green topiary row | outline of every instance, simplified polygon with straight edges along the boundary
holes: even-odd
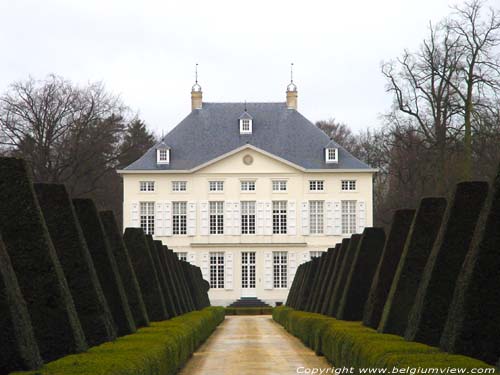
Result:
[[[47,364],[37,371],[12,373],[19,375],[80,375],[84,374],[101,375],[151,375],[155,374],[170,375],[175,374],[188,359],[198,346],[206,340],[214,330],[224,319],[224,307],[209,307],[200,311],[196,311],[164,321],[151,323],[150,327],[141,328],[136,333],[118,338],[116,341],[103,344],[92,348],[85,353],[69,356]]]
[[[226,307],[225,310],[225,314],[228,315],[271,315],[273,311],[273,307]]]
[[[381,334],[370,328],[362,326],[361,322],[354,322],[340,321],[323,315],[298,311],[288,307],[283,306],[274,308],[272,318],[317,353],[322,354],[333,364],[337,367],[345,366],[353,369],[366,368],[391,369],[397,368],[404,369],[408,367],[425,369],[430,368],[463,368],[468,370],[482,368],[493,368],[484,362],[468,357],[441,352],[438,348],[418,343],[406,341],[401,337],[395,335]]]

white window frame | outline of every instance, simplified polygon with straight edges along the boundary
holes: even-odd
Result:
[[[241,254],[241,264],[242,268],[241,281],[241,287],[244,289],[256,289],[256,251],[243,251]]]
[[[240,187],[242,192],[255,192],[256,190],[256,181],[254,180],[241,180],[240,183]]]
[[[248,235],[246,234],[252,235],[256,234],[256,201],[241,201],[241,235]]]
[[[173,201],[172,204],[172,233],[175,235],[187,235],[187,202],[183,201]]]
[[[287,190],[287,180],[272,180],[272,191],[275,192],[286,192]]]
[[[341,219],[342,235],[349,235],[357,232],[357,214],[356,210],[357,202],[356,200],[341,200]]]
[[[286,289],[288,286],[288,251],[273,251],[273,289]]]
[[[143,230],[145,234],[149,234],[154,235],[155,233],[155,202],[151,201],[145,201],[143,202],[139,202],[140,210],[140,226]]]
[[[176,254],[179,260],[184,261],[188,262],[187,261],[187,257],[188,253],[186,252],[177,252]]]
[[[278,201],[272,201],[272,206],[273,234],[287,234],[287,200],[280,200]]]
[[[224,190],[224,181],[219,180],[215,180],[213,181],[209,181],[209,192],[223,192]]]
[[[209,233],[212,235],[219,235],[224,234],[224,201],[209,201]]]
[[[310,251],[310,256],[311,260],[313,258],[317,258],[322,256],[324,252],[325,251],[318,251]]]
[[[320,200],[309,200],[309,206],[310,234],[324,234],[324,225],[325,221],[324,216],[324,201]]]
[[[157,149],[157,164],[169,164],[170,160],[170,149],[159,148],[161,149]]]
[[[344,191],[356,191],[357,189],[357,181],[355,180],[341,180],[341,190]]]
[[[186,192],[187,190],[187,181],[172,181],[172,191],[175,192]]]
[[[210,289],[222,289],[226,286],[224,285],[225,275],[225,252],[209,252],[209,267]]]
[[[323,192],[325,190],[324,188],[324,184],[325,186],[324,180],[309,180],[309,190],[313,192],[313,191],[315,192],[319,191]]]
[[[337,163],[338,161],[338,149],[336,148],[325,148],[325,162],[328,163]]]
[[[251,134],[252,132],[252,120],[250,119],[240,119],[240,134]]]
[[[139,191],[142,192],[154,192],[155,190],[155,182],[153,181],[140,181],[139,184]]]

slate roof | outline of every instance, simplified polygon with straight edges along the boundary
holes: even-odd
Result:
[[[286,103],[246,103],[247,112],[253,119],[252,134],[239,134],[239,119],[245,108],[245,103],[204,103],[202,109],[194,110],[163,138],[161,142],[150,149],[139,159],[126,167],[124,171],[141,170],[189,170],[243,146],[249,144],[302,167],[306,169],[353,169],[357,170],[372,169],[368,165],[355,158],[297,111],[286,107]],[[171,148],[170,164],[156,165],[156,147],[162,142]],[[327,145],[331,147],[338,147],[339,162],[327,164],[324,159],[324,150]]]

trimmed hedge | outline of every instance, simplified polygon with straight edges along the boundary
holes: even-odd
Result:
[[[199,345],[204,342],[224,319],[224,307],[210,307],[200,311],[196,311],[164,321],[152,323],[150,327],[141,328],[136,333],[118,338],[116,341],[108,343],[92,348],[88,352],[77,355],[71,355],[56,361],[47,364],[37,371],[14,373],[18,375],[128,375],[175,375]]]
[[[94,202],[90,199],[74,199],[73,204],[81,227],[96,269],[102,288],[115,322],[118,336],[125,335],[136,331],[135,322],[132,315],[115,258],[112,252],[97,210]]]
[[[0,236],[0,345],[0,374],[5,374],[17,370],[26,370],[35,369],[41,366],[42,362],[36,342],[27,307],[19,287],[18,282],[2,240]]]
[[[166,289],[167,285],[166,284],[166,280],[165,275],[161,266],[159,256],[152,235],[146,234],[146,239],[152,258],[153,262],[153,266],[158,277],[159,283],[159,287],[164,301],[165,307],[167,314],[167,319],[174,316],[172,313],[176,310],[172,310],[171,306],[168,306],[168,292]]]
[[[405,335],[406,339],[425,343],[431,345],[438,345],[446,320],[453,295],[456,282],[470,244],[478,218],[485,201],[488,191],[488,183],[483,181],[465,182],[457,184],[450,206],[445,214],[443,224],[437,237],[425,268],[423,274],[408,321],[408,325]]]
[[[463,354],[477,358],[494,365],[500,356],[500,222],[500,170],[491,184],[493,188],[489,195],[477,224],[476,229],[472,242],[455,287],[454,296],[440,343],[441,348],[450,352]]]
[[[133,267],[130,258],[128,250],[124,242],[113,211],[101,211],[99,214],[106,235],[109,240],[110,247],[115,258],[129,305],[136,327],[149,326],[149,320],[139,284]]]
[[[81,325],[84,331],[87,342],[91,347],[115,339],[117,335],[115,323],[100,283],[86,242],[68,193],[64,185],[58,184],[35,184],[34,188],[53,243],[70,289]]]
[[[340,244],[336,244],[335,248],[329,248],[327,254],[327,261],[324,274],[319,285],[318,295],[313,307],[313,312],[320,312],[325,296],[327,287],[329,280],[332,275],[334,264],[340,248]]]
[[[363,315],[363,308],[367,299],[376,266],[379,263],[385,240],[385,234],[383,228],[365,228],[355,255],[344,289],[342,297],[340,301],[337,317],[344,320],[361,320]]]
[[[319,262],[319,258],[314,258],[306,263],[306,266],[303,280],[302,281],[302,285],[300,285],[300,289],[296,308],[299,310],[304,310],[307,303],[307,299],[311,292],[312,284],[314,277],[318,270]]]
[[[42,358],[47,361],[72,353],[83,351],[87,348],[85,339],[68,285],[44,221],[34,190],[25,160],[13,158],[0,158],[0,231],[20,288],[26,302],[31,319],[33,329]]]
[[[165,302],[160,288],[158,275],[153,264],[153,259],[147,243],[146,236],[141,228],[126,228],[124,235],[124,241],[128,249],[131,260],[142,294],[143,298],[150,321],[158,321],[165,320],[168,315],[165,306]]]
[[[386,300],[378,328],[378,332],[404,335],[407,326],[408,316],[413,305],[414,300],[427,260],[440,227],[446,206],[446,200],[443,198],[424,198],[421,202],[414,219],[406,240],[404,248]],[[376,321],[372,320],[368,326],[375,328],[374,324]]]
[[[332,364],[338,368],[343,366],[356,369],[363,368],[384,368],[388,369],[399,368],[436,368],[445,369],[451,367],[457,367],[469,369],[478,368],[492,368],[484,362],[468,357],[446,353],[441,351],[437,348],[418,343],[406,341],[401,337],[395,335],[379,334],[373,329],[362,326],[360,322],[352,322],[342,321],[319,314],[296,311],[288,307],[281,306],[273,309],[273,319],[283,326],[291,333],[297,337],[307,346],[313,349],[318,354],[323,354]]]
[[[179,315],[182,314],[182,309],[181,302],[177,294],[177,288],[176,279],[169,263],[167,256],[166,247],[163,245],[159,252],[159,256],[160,260],[164,266],[166,278],[167,278],[167,282],[171,289],[172,297],[173,308],[178,316]]]
[[[179,305],[179,312],[184,313],[189,312],[189,309],[186,296],[182,287],[182,279],[181,279],[177,263],[178,259],[177,256],[170,251],[167,246],[163,246],[166,262],[167,262],[169,271],[171,272],[174,280],[175,290],[174,288],[176,299]]]
[[[407,209],[404,209],[395,211],[390,230],[379,262],[372,280],[367,300],[364,309],[362,318],[364,325],[375,329],[378,327],[391,285],[399,262],[404,249],[404,245],[414,217],[415,210]]]
[[[338,276],[338,270],[349,244],[350,239],[346,238],[341,241],[340,246],[337,243],[336,248],[339,246],[336,252],[336,255],[332,264],[328,279],[325,288],[324,296],[321,302],[321,306],[317,313],[320,313],[326,315],[335,284],[336,280]]]
[[[271,315],[273,311],[273,307],[226,307],[225,310],[225,314],[228,315]]]
[[[312,310],[319,291],[318,285],[319,285],[322,277],[324,277],[324,271],[326,264],[327,252],[323,252],[319,258],[317,270],[312,281],[311,292],[308,297],[304,310],[311,312]]]
[[[171,317],[179,315],[175,303],[174,295],[174,291],[175,287],[171,284],[167,269],[163,258],[160,254],[163,252],[163,248],[162,241],[157,240],[153,242],[153,247],[152,251],[153,257],[158,263],[158,267],[160,271],[160,280],[162,284],[165,299],[166,307],[168,312]]]
[[[169,257],[174,267],[175,272],[177,273],[180,284],[181,295],[184,300],[186,311],[192,311],[194,308],[194,304],[192,300],[191,296],[188,290],[187,283],[185,278],[185,274],[180,266],[180,262],[181,262],[175,253],[167,247],[166,250],[167,257]]]

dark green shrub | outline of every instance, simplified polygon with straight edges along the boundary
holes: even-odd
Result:
[[[500,229],[500,170],[492,184],[492,189],[487,199],[478,221],[472,242],[455,287],[453,300],[450,306],[446,324],[440,342],[441,348],[450,352],[468,355],[482,360],[491,364],[495,364],[500,355]]]
[[[78,316],[88,344],[94,346],[115,339],[117,334],[114,321],[100,283],[81,228],[78,222],[72,203],[64,185],[54,184],[35,184],[34,188],[49,232],[72,295]]]
[[[422,342],[431,345],[438,345],[446,321],[456,282],[472,238],[476,224],[488,191],[488,182],[462,182],[457,185],[454,195],[444,217],[443,224],[437,237],[425,268],[423,275],[408,322],[408,326],[405,335],[406,340]]]
[[[115,341],[91,348],[88,352],[63,358],[45,365],[38,371],[17,373],[17,375],[159,375],[175,375],[189,358],[196,348],[204,342],[224,319],[224,307],[210,307],[200,311],[196,311],[161,322],[153,322],[150,326],[139,329],[136,333],[119,338]]]
[[[28,310],[18,284],[17,279],[2,240],[0,236],[0,349],[0,374],[6,374],[16,370],[29,370],[38,368],[42,363],[32,326]]]
[[[166,310],[164,298],[161,292],[158,275],[153,264],[153,259],[147,243],[146,236],[141,228],[126,228],[124,235],[124,241],[126,246],[129,251],[129,255],[141,290],[143,298],[150,321],[159,321],[167,319],[168,314]]]
[[[327,314],[334,291],[335,285],[340,273],[339,270],[341,266],[346,253],[349,246],[350,238],[346,238],[342,240],[340,248],[337,256],[334,263],[332,272],[329,278],[325,295],[322,305],[320,313],[325,315]]]
[[[405,242],[415,214],[415,210],[405,209],[395,211],[388,236],[383,251],[382,256],[376,270],[365,307],[364,306],[363,321],[364,325],[376,329],[379,324],[383,310],[394,276],[404,248]]]
[[[74,199],[73,203],[77,217],[81,227],[100,282],[109,307],[116,325],[118,336],[122,336],[136,331],[135,322],[130,309],[116,261],[112,252],[97,210],[93,201],[89,199]]]
[[[327,252],[323,252],[319,258],[317,269],[313,279],[311,287],[311,291],[308,297],[306,302],[305,311],[312,311],[317,294],[319,291],[319,286],[324,270],[326,262],[327,256]]]
[[[338,275],[326,315],[330,316],[334,316],[338,313],[339,303],[347,280],[348,274],[358,246],[361,238],[361,234],[353,234],[350,239],[348,248],[343,259],[341,264],[338,270],[339,275]]]
[[[362,320],[363,308],[366,302],[377,264],[379,263],[385,240],[385,234],[383,228],[365,228],[356,251],[353,261],[344,289],[342,297],[340,301],[338,313],[338,319],[347,320]]]
[[[225,310],[225,315],[271,315],[273,311],[273,307],[226,307]]]
[[[297,268],[294,278],[291,285],[289,293],[286,300],[285,305],[291,307],[295,307],[296,298],[298,293],[298,290],[302,281],[305,266],[303,265],[305,264],[300,264]]]
[[[111,211],[102,211],[99,214],[105,233],[108,239],[113,254],[115,258],[129,305],[136,327],[149,326],[149,319],[142,295],[136,276],[134,269],[131,262],[128,250],[124,242],[113,212]]]
[[[183,274],[179,265],[179,259],[172,250],[166,248],[167,259],[169,259],[173,269],[175,275],[178,281],[178,288],[180,297],[183,304],[184,312],[188,312],[193,310],[194,308],[186,287],[186,282]]]
[[[166,306],[170,316],[174,316],[178,315],[177,310],[175,306],[174,293],[174,287],[170,282],[167,269],[163,260],[160,254],[163,250],[163,246],[161,241],[154,241],[154,259],[158,261],[159,268],[163,276],[161,280],[164,284],[164,290]]]
[[[162,246],[158,253],[160,260],[164,266],[167,282],[170,287],[171,295],[172,297],[173,309],[176,313],[177,316],[183,313],[181,301],[177,293],[177,282],[168,260],[167,257],[166,247]]]
[[[306,263],[306,272],[300,289],[297,307],[298,310],[304,310],[306,307],[307,299],[311,292],[312,285],[314,277],[318,270],[319,262],[319,258],[314,258],[307,262]]]
[[[0,158],[0,231],[20,288],[26,302],[31,319],[33,329],[42,358],[47,361],[69,354],[85,350],[87,346],[70,291],[40,210],[26,164],[24,160],[13,158]]]
[[[327,255],[327,259],[323,275],[322,275],[320,283],[318,286],[318,292],[316,300],[311,311],[319,313],[321,309],[324,300],[329,279],[332,275],[334,264],[340,248],[340,244],[338,244],[333,248],[328,249]]]

